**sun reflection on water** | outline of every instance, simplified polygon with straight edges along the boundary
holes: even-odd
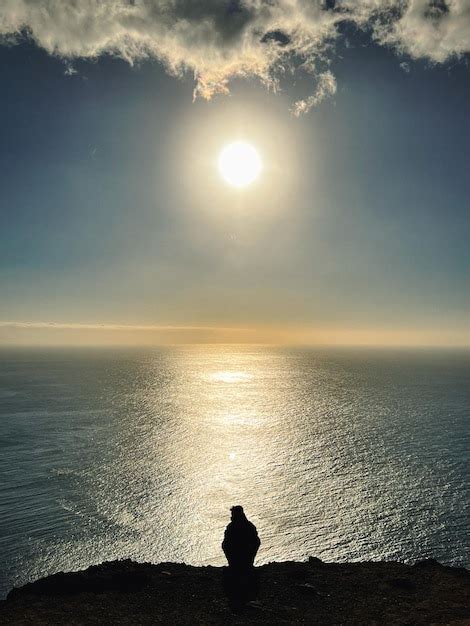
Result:
[[[262,542],[257,562],[304,558],[311,554],[327,560],[422,557],[422,546],[429,540],[430,523],[444,546],[444,521],[455,511],[455,527],[459,528],[461,507],[447,487],[449,471],[418,457],[429,433],[429,441],[441,433],[442,416],[431,395],[440,386],[421,380],[422,385],[406,385],[416,378],[417,364],[411,376],[407,360],[395,368],[373,359],[370,364],[345,357],[241,347],[198,347],[156,351],[122,362],[99,360],[85,368],[91,378],[86,391],[90,395],[100,379],[96,405],[102,410],[103,397],[110,399],[107,411],[59,422],[78,425],[76,437],[90,435],[69,472],[50,479],[60,481],[61,513],[70,523],[59,538],[34,546],[38,576],[48,571],[79,569],[89,566],[91,553],[96,562],[128,557],[145,561],[183,561],[194,564],[224,564],[220,545],[231,505],[241,503],[259,530]],[[416,449],[416,428],[419,432],[420,449]],[[433,507],[433,519],[428,518],[429,502]],[[85,394],[77,394],[80,408]]]
[[[180,515],[186,523],[172,532],[195,537],[195,515],[200,514],[197,531],[202,545],[195,549],[201,562],[223,563],[220,545],[224,527],[228,521],[229,509],[233,504],[242,503],[255,523],[260,523],[260,516],[266,508],[265,489],[266,476],[271,476],[270,482],[284,480],[283,472],[277,467],[278,449],[282,440],[278,431],[279,418],[274,419],[271,373],[266,368],[266,364],[259,351],[241,350],[219,351],[215,360],[212,353],[206,362],[199,352],[193,362],[190,350],[182,364],[185,381],[185,403],[178,407],[178,427],[184,435],[184,444],[181,439],[167,438],[164,455],[180,477],[171,505],[172,509],[181,510],[182,506],[188,506],[188,516]],[[282,492],[283,486],[279,484],[277,488]],[[192,366],[188,377],[189,362]],[[157,444],[161,450],[161,438]]]
[[[209,375],[209,380],[214,382],[233,383],[240,383],[247,382],[253,379],[253,374],[245,371],[232,371],[227,370],[223,371],[219,371]]]

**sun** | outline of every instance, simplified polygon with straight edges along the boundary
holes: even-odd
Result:
[[[254,181],[259,175],[263,167],[261,159],[257,151],[253,145],[244,141],[236,141],[224,147],[219,156],[218,163],[219,172],[225,181],[231,185],[237,187],[245,187]]]

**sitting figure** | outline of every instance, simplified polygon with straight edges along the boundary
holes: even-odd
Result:
[[[253,568],[255,558],[259,547],[261,543],[255,525],[246,518],[243,507],[238,505],[231,508],[231,521],[226,528],[222,545],[222,548],[227,559],[229,566],[232,571],[247,571]]]

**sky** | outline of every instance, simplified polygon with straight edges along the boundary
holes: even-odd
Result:
[[[153,344],[187,342],[253,342],[311,344],[470,345],[470,175],[470,67],[470,0],[430,1],[360,0],[356,2],[240,1],[85,0],[81,2],[5,0],[0,8],[0,74],[2,78],[0,164],[0,344]],[[223,147],[240,138],[255,145],[264,167],[257,181],[242,190],[228,186],[217,171],[217,158]]]

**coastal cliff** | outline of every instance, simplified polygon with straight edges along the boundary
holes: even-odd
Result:
[[[226,573],[224,567],[194,567],[183,564],[165,563],[158,564],[136,563],[129,560],[109,562],[90,567],[85,571],[55,574],[11,591],[6,600],[0,603],[0,623],[41,625],[62,624],[206,624],[291,623],[322,624],[470,624],[470,570],[442,566],[432,559],[411,565],[393,562],[327,563],[311,557],[307,562],[289,562],[271,563],[257,568],[257,598],[247,602],[239,612],[234,613],[227,596]]]

